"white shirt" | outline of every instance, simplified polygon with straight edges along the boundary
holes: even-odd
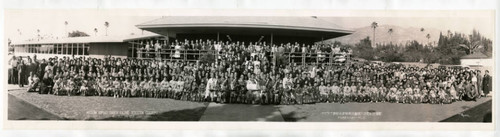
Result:
[[[319,88],[320,94],[325,95],[329,94],[328,93],[328,88],[325,86],[319,86]]]
[[[316,76],[316,71],[317,71],[316,67],[312,67],[314,68],[310,71],[310,77],[313,78]]]
[[[292,87],[291,82],[292,79],[285,77],[282,82],[282,86],[287,89],[291,89],[292,88],[291,85]]]
[[[175,47],[175,51],[174,56],[176,58],[180,58],[180,52],[181,46],[180,45],[176,45]]]
[[[259,52],[261,51],[261,46],[256,45],[255,48],[256,51]]]
[[[156,43],[155,45],[155,49],[157,52],[160,48],[161,50],[161,47],[159,43]]]
[[[217,51],[220,51],[222,48],[220,44],[215,44],[214,46]]]

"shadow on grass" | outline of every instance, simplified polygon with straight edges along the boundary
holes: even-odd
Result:
[[[89,120],[94,120],[127,121],[200,121],[202,116],[205,114],[206,121],[254,121],[281,122],[281,116],[285,122],[296,122],[306,118],[306,116],[300,116],[295,112],[286,113],[286,114],[281,113],[277,114],[276,112],[279,112],[279,105],[257,105],[235,104],[218,104],[218,106],[211,106],[209,112],[205,112],[208,107],[200,107],[192,109],[175,110],[157,113],[156,114],[135,116],[117,116],[109,117],[102,119],[86,119]]]
[[[296,122],[300,120],[308,118],[305,116],[298,116],[296,112],[292,111],[294,112],[291,112],[286,114],[282,114],[282,116],[286,123],[287,122]]]

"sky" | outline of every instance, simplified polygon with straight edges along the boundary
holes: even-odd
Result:
[[[165,16],[203,15],[208,13],[202,12],[197,12],[177,14],[175,11],[168,11],[156,10],[154,11],[142,10],[45,10],[8,10],[5,15],[5,37],[15,41],[20,41],[36,37],[38,28],[42,36],[64,37],[66,33],[76,30],[82,31],[92,36],[105,36],[105,30],[104,22],[109,22],[108,35],[129,35],[132,33],[139,36],[143,32],[134,25],[136,25]],[[417,11],[394,11],[390,12],[386,11],[344,11],[331,14],[323,12],[316,12],[319,18],[336,24],[345,28],[351,28],[351,29],[369,26],[374,20],[380,25],[394,25],[403,27],[432,28],[445,32],[448,30],[469,34],[475,29],[488,38],[494,38],[494,12],[486,11],[464,11],[454,12],[432,11],[421,12]],[[268,15],[263,13],[249,14],[244,12],[239,16],[255,16]],[[216,12],[210,14],[212,15],[235,16],[226,12],[220,13]],[[289,16],[290,12],[282,14],[279,12],[270,16]],[[310,14],[297,14],[297,16],[312,15]],[[63,25],[65,21],[69,22],[67,26]],[[95,35],[94,28],[99,29]]]
[[[428,28],[436,29],[445,32],[448,30],[459,32],[467,34],[471,34],[473,29],[475,29],[489,38],[493,38],[495,30],[494,27],[494,18],[474,17],[457,17],[453,18],[437,17],[423,17],[419,18],[409,17],[355,17],[351,18],[335,18],[328,20],[344,27],[354,29],[356,28],[369,26],[373,21],[377,22],[379,26],[382,25],[394,25],[403,27]]]

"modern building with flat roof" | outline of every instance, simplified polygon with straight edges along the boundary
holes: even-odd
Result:
[[[206,38],[225,41],[257,41],[262,38],[266,43],[281,43],[296,42],[310,44],[320,41],[347,35],[353,33],[353,31],[343,28],[335,24],[316,17],[255,17],[247,16],[243,17],[223,16],[167,16],[137,25],[138,28],[159,34],[170,38],[181,39],[189,39]]]
[[[102,58],[106,56],[112,56],[124,58],[129,57],[134,57],[133,43],[130,41],[142,40],[146,40],[164,37],[160,35],[155,34],[153,35],[141,35],[119,36],[111,36],[89,37],[77,37],[54,39],[47,39],[36,41],[29,41],[15,42],[10,45],[14,50],[14,56],[30,56],[37,55],[38,58],[48,58],[56,56],[63,57],[65,56],[70,57],[80,57],[85,56],[97,58]]]
[[[156,34],[150,35],[107,36],[91,37],[79,37],[16,42],[12,43],[10,47],[13,47],[15,56],[32,56],[36,54],[39,58],[47,58],[55,56],[86,56],[100,58],[107,56],[112,56],[124,58],[141,58],[140,54],[145,54],[138,50],[148,43],[155,44],[167,45],[174,40],[184,41],[185,40],[209,39],[215,41],[265,42],[269,45],[274,44],[291,43],[312,44],[316,42],[351,34],[353,31],[341,27],[335,24],[316,17],[257,17],[247,16],[243,17],[225,16],[168,16],[136,25],[139,28]],[[161,59],[165,59],[164,55]]]
[[[474,53],[469,55],[463,56],[460,60],[462,66],[493,66],[492,62],[493,63],[494,62],[492,58],[493,57],[488,57],[488,56],[480,52],[474,52]]]

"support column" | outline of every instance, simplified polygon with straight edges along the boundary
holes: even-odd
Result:
[[[64,47],[66,51],[65,50],[65,54],[69,54],[69,44],[66,43],[63,47]]]
[[[276,51],[272,53],[273,55],[273,65],[274,63],[273,69],[275,70],[277,65],[276,62],[276,56],[277,48]],[[271,37],[270,41],[271,51],[273,47],[273,33],[271,33]]]
[[[271,33],[271,47],[273,44],[273,33]]]
[[[167,32],[167,42],[165,46],[166,46],[166,49],[162,49],[161,52],[162,50],[161,55],[162,53],[161,57],[162,55],[162,60],[167,59],[168,58],[166,53],[167,53],[167,50],[170,50],[170,37]],[[169,57],[171,55],[169,54],[168,54]],[[166,58],[163,58],[164,57]]]
[[[76,50],[77,56],[79,52],[80,54],[80,43],[76,43]]]
[[[71,55],[74,56],[75,55],[74,50],[74,44],[76,43],[72,43],[71,46]]]
[[[219,40],[219,35],[220,35],[218,31],[217,33],[217,43]]]
[[[167,42],[166,46],[170,46],[169,35],[168,31],[166,37]]]

